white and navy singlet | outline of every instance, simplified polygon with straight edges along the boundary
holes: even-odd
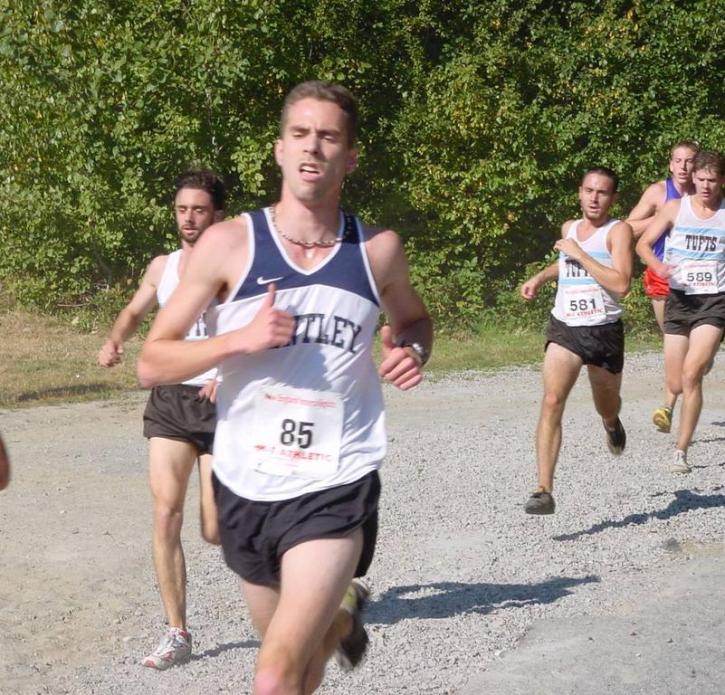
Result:
[[[219,365],[223,379],[217,398],[218,425],[215,438],[214,471],[221,482],[239,496],[254,500],[275,501],[354,482],[381,465],[386,446],[382,391],[372,359],[372,342],[379,315],[379,298],[364,246],[364,227],[354,216],[340,213],[339,242],[313,270],[303,270],[291,260],[270,220],[269,208],[245,214],[250,258],[229,298],[208,311],[209,331],[216,336],[247,325],[257,313],[273,281],[276,287],[275,306],[292,314],[295,320],[294,336],[288,345],[248,355],[235,355]]]
[[[178,270],[183,250],[179,249],[169,254],[156,292],[158,304],[161,308],[166,304],[179,283],[179,274]],[[186,335],[185,340],[193,341],[206,339],[208,335],[206,321],[206,311],[199,316]],[[201,374],[184,381],[184,385],[201,386],[216,376],[216,369],[212,368]]]

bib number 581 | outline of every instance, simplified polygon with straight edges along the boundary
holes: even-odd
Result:
[[[596,302],[594,298],[587,299],[574,299],[570,300],[569,305],[570,312],[585,311],[591,308],[593,310],[597,308]]]

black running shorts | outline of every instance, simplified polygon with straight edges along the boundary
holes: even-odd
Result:
[[[153,387],[142,418],[144,422],[143,433],[146,438],[157,437],[187,442],[195,446],[199,455],[212,453],[215,427],[216,427],[216,406],[207,399],[201,399],[198,395],[200,387],[182,384]]]
[[[552,342],[563,347],[580,357],[585,365],[601,367],[614,374],[621,373],[623,369],[624,355],[624,333],[622,321],[593,326],[570,326],[551,315],[546,331],[546,340],[545,349]]]
[[[226,563],[233,571],[250,583],[277,588],[280,582],[280,565],[283,554],[295,545],[315,539],[344,537],[361,527],[363,534],[363,548],[354,576],[363,576],[370,566],[375,550],[378,522],[378,502],[381,486],[378,474],[376,470],[353,483],[303,495],[288,500],[265,502],[249,500],[238,496],[213,476],[213,482],[218,511],[221,542]]]
[[[670,334],[688,336],[693,329],[701,325],[710,325],[720,328],[725,328],[725,293],[702,295],[692,294],[688,295],[681,291],[673,289],[667,299],[665,307],[664,332]]]

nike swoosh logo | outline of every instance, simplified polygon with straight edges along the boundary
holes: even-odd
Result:
[[[259,276],[257,279],[257,284],[260,285],[265,285],[284,279],[284,276],[277,277],[273,278],[264,278],[263,276]]]

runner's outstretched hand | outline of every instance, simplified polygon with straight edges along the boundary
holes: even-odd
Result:
[[[111,367],[120,363],[124,353],[124,348],[123,343],[119,343],[109,338],[100,349],[98,357],[99,364],[104,367]]]

